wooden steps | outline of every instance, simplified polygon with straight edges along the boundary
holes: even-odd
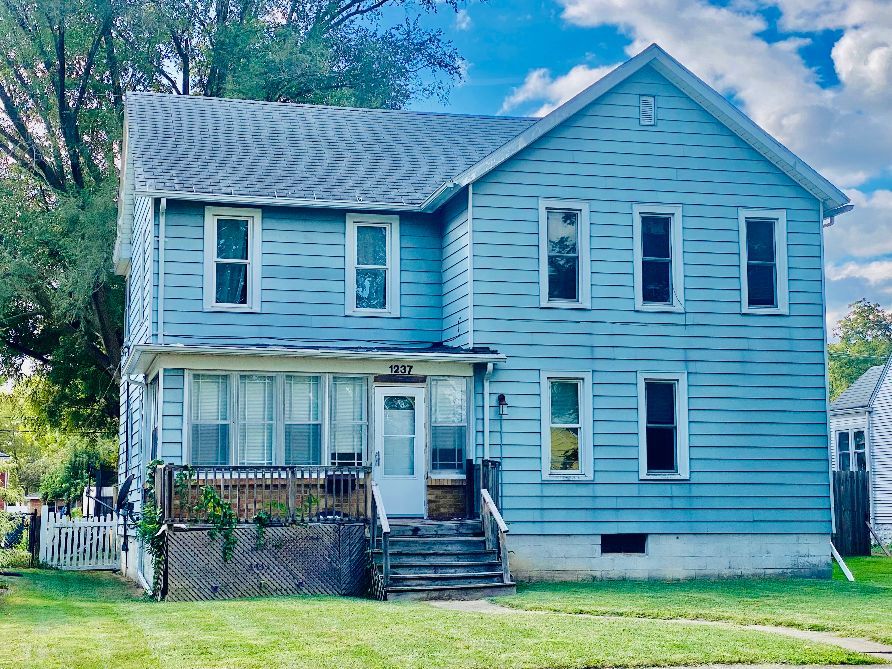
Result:
[[[393,520],[391,524],[390,547],[390,582],[386,590],[387,600],[474,599],[511,594],[516,590],[513,582],[505,583],[498,551],[487,549],[480,521],[467,521]],[[380,565],[381,553],[376,550],[375,560]]]

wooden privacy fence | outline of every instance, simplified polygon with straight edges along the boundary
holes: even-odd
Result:
[[[117,518],[114,513],[99,517],[74,518],[55,512],[50,512],[45,505],[41,512],[39,561],[45,565],[66,570],[115,570],[119,568],[120,558],[120,546],[116,530]]]
[[[833,471],[834,512],[835,530],[832,540],[834,545],[842,556],[866,556],[871,554],[871,542],[868,524],[870,518],[869,479],[867,471]]]

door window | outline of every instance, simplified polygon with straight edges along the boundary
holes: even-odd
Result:
[[[383,450],[383,467],[385,476],[415,476],[415,448],[416,420],[415,401],[413,397],[392,395],[384,397]]]

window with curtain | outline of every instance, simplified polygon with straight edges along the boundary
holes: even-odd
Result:
[[[776,308],[778,304],[777,277],[776,220],[746,218],[746,262],[747,306],[751,308]]]
[[[575,473],[580,471],[580,439],[582,430],[581,415],[581,393],[583,384],[581,379],[550,379],[549,386],[550,425],[550,470],[556,473]]]
[[[191,392],[191,407],[190,462],[194,465],[229,465],[230,423],[229,376],[224,374],[196,374],[192,377]]]
[[[444,377],[431,379],[431,470],[435,472],[460,473],[465,470],[466,449],[468,437],[468,406],[467,402],[468,380],[461,377]]]
[[[286,375],[284,379],[285,402],[284,423],[284,464],[317,465],[322,463],[321,376],[308,376]]]
[[[388,306],[387,286],[388,282],[388,229],[387,225],[357,224],[356,229],[356,260],[355,264],[356,288],[355,304],[357,309],[368,310],[386,310]]]
[[[275,418],[275,377],[268,375],[249,375],[239,375],[238,454],[238,465],[273,465],[273,453]]]
[[[645,384],[646,440],[647,473],[678,473],[676,392],[677,386],[676,381],[648,380]]]
[[[330,400],[330,457],[332,465],[359,465],[363,463],[367,437],[368,423],[367,409],[368,401],[367,379],[363,377],[334,376],[331,383]]]

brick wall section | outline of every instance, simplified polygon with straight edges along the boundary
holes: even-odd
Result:
[[[465,518],[465,479],[444,479],[430,478],[427,484],[427,514],[429,519],[442,520]]]

